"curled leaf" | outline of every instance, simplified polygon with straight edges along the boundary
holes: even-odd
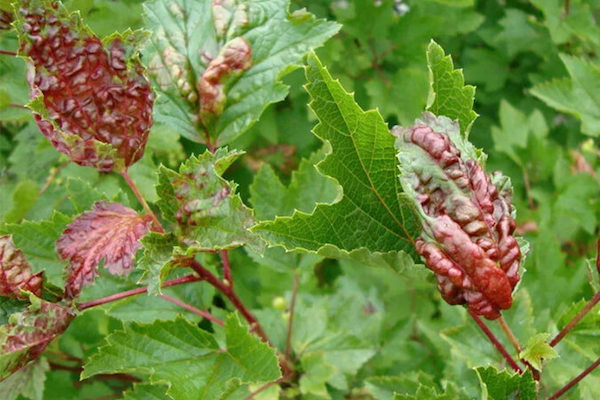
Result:
[[[420,217],[423,232],[415,243],[417,250],[425,260],[427,266],[435,272],[442,297],[450,304],[467,304],[471,310],[490,319],[499,318],[499,310],[510,308],[512,301],[512,291],[519,280],[518,271],[521,259],[521,250],[513,234],[516,226],[511,203],[511,187],[508,179],[498,174],[487,176],[481,164],[483,158],[460,134],[458,124],[445,117],[438,117],[426,112],[411,128],[394,127],[393,132],[398,138],[396,144],[401,173],[400,182]]]
[[[33,100],[29,105],[41,131],[59,151],[67,155],[76,163],[85,166],[90,166],[102,171],[119,170],[131,165],[142,157],[152,122],[152,113],[154,97],[149,81],[143,76],[143,67],[136,53],[129,49],[145,35],[138,32],[128,32],[123,35],[114,35],[102,41],[83,24],[78,14],[70,14],[58,1],[42,0],[26,0],[21,3],[17,13],[16,28],[22,33],[20,53],[25,56],[29,66],[28,79]]]
[[[22,298],[20,292],[23,290],[31,292],[40,298],[41,294],[43,279],[41,272],[37,274],[33,274],[30,265],[22,251],[16,248],[10,235],[0,236],[0,296],[17,297]]]
[[[140,239],[149,231],[152,221],[151,217],[147,215],[140,216],[137,212],[118,203],[111,203],[103,201],[95,203],[93,210],[82,214],[71,223],[57,241],[57,249],[62,259],[69,261],[66,288],[67,295],[72,298],[77,296],[81,291],[82,287],[91,283],[97,274],[96,266],[104,259],[104,265],[112,274],[121,275],[129,274],[133,267],[133,259],[137,251],[141,246]]]
[[[75,316],[73,310],[58,304],[48,302],[32,297],[33,304],[25,311],[11,316],[10,323],[0,326],[0,380],[4,379],[14,372],[27,365],[30,361],[34,360],[41,354],[51,341],[65,331]]]

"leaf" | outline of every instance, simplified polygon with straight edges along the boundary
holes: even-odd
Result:
[[[172,400],[172,398],[166,394],[168,387],[164,385],[135,384],[134,383],[133,390],[125,392],[124,395],[123,400]]]
[[[10,297],[0,297],[0,325],[8,323],[9,316],[16,313],[23,312],[28,306],[30,302],[23,300]]]
[[[473,109],[475,89],[473,86],[465,85],[462,70],[454,68],[451,56],[445,54],[443,48],[433,41],[431,41],[427,50],[427,57],[430,74],[430,91],[427,103],[427,110],[439,116],[445,116],[459,121],[461,132],[466,139],[475,120],[478,115]]]
[[[535,400],[537,393],[536,383],[533,379],[532,373],[529,369],[522,375],[509,373],[505,370],[500,371],[493,367],[480,367],[475,369],[481,383],[484,393],[487,392],[487,399],[492,400],[518,399],[521,400]]]
[[[542,371],[542,360],[548,360],[559,357],[559,356],[555,349],[548,344],[547,342],[551,335],[547,333],[541,333],[535,335],[529,339],[527,344],[519,355],[519,357],[529,362],[532,366],[538,370]]]
[[[48,363],[45,358],[40,358],[16,372],[0,383],[0,391],[3,395],[3,400],[16,400],[20,395],[31,400],[43,400],[44,386],[46,375],[50,368]]]
[[[238,316],[233,314],[228,317],[225,329],[226,348],[220,348],[213,336],[181,318],[170,322],[158,321],[149,325],[127,324],[124,331],[114,333],[106,339],[106,345],[102,346],[85,365],[82,377],[86,378],[97,374],[117,372],[139,373],[149,375],[152,383],[160,383],[169,382],[168,395],[179,400],[219,399],[224,392],[242,384],[258,384],[276,380],[281,376],[276,355],[272,349],[251,333],[241,323]]]
[[[251,200],[257,220],[271,220],[278,216],[292,215],[296,209],[309,214],[314,210],[316,202],[325,203],[333,203],[341,194],[339,188],[333,180],[319,173],[314,166],[312,161],[314,157],[309,160],[305,159],[301,161],[297,171],[292,172],[290,184],[286,187],[280,180],[271,166],[264,164],[255,176],[250,189]]]
[[[228,143],[243,133],[255,122],[270,103],[281,101],[288,94],[288,87],[281,83],[281,78],[295,69],[301,57],[309,50],[320,45],[338,31],[340,25],[316,19],[306,11],[286,12],[290,0],[195,1],[172,0],[147,2],[145,6],[147,25],[154,33],[150,42],[150,70],[155,84],[162,96],[157,105],[156,117],[158,121],[177,128],[188,139],[218,147]],[[232,68],[232,64],[225,62],[228,49],[243,47],[246,61],[244,68]],[[217,109],[203,109],[200,105],[215,105],[215,100],[218,104]],[[209,95],[216,98],[207,103],[201,100]],[[206,80],[212,69],[221,71]],[[212,118],[206,117],[208,111]]]
[[[172,233],[162,234],[154,232],[149,232],[141,241],[143,248],[143,256],[139,259],[138,268],[144,271],[143,275],[137,282],[148,287],[148,294],[155,295],[161,294],[161,285],[175,266],[169,262],[173,256],[174,247],[178,245],[177,238]]]
[[[438,386],[432,377],[425,373],[421,372],[414,372],[412,373],[406,373],[399,376],[389,377],[385,376],[368,378],[366,382],[366,389],[378,399],[385,400],[451,400],[468,399],[458,388],[456,384],[446,381],[443,387]]]
[[[108,200],[108,198],[94,187],[81,179],[73,178],[69,178],[67,182],[67,189],[70,201],[73,205],[75,212],[78,214],[82,213],[91,208],[97,201],[104,200]]]
[[[55,286],[62,287],[64,282],[63,275],[65,263],[59,259],[55,249],[55,243],[71,220],[70,218],[59,212],[55,212],[51,220],[35,222],[31,221],[24,221],[19,224],[8,224],[3,229],[4,233],[11,234],[16,247],[20,248],[26,255],[30,261],[34,274],[44,270],[44,276],[47,281]]]
[[[13,206],[4,216],[4,222],[9,223],[18,223],[24,218],[27,213],[35,204],[39,196],[39,189],[36,183],[30,180],[23,180],[17,184],[12,196],[13,198]]]
[[[12,315],[8,324],[0,326],[0,381],[38,357],[52,340],[64,332],[71,322],[75,315],[72,309],[53,303],[47,302],[31,296],[32,305],[24,312]]]
[[[585,59],[563,54],[560,57],[571,77],[558,79],[542,83],[533,87],[530,92],[551,107],[563,112],[570,113],[582,121],[581,129],[583,133],[592,136],[600,136],[600,68]]]
[[[40,297],[41,295],[43,280],[42,273],[32,274],[31,267],[22,251],[16,248],[10,235],[0,236],[0,296],[19,297],[23,297],[20,292],[23,290],[28,291]]]
[[[220,149],[213,153],[207,151],[199,156],[193,156],[180,166],[179,173],[163,167],[160,172],[159,183],[159,207],[166,212],[167,217],[175,220],[177,224],[175,234],[189,247],[188,254],[215,249],[229,249],[248,244],[261,252],[264,245],[258,236],[247,229],[255,225],[252,211],[244,205],[236,191],[237,185],[222,178],[221,174],[243,153],[235,151],[229,152],[225,149]]]
[[[337,180],[344,190],[344,196],[335,204],[318,204],[311,215],[297,210],[291,217],[278,217],[273,222],[261,222],[253,230],[260,233],[271,245],[282,245],[288,250],[302,249],[318,253],[325,251],[345,254],[365,248],[370,252],[384,253],[402,251],[414,253],[413,238],[420,231],[412,212],[400,197],[401,189],[397,178],[398,164],[395,156],[394,139],[383,120],[377,111],[364,112],[354,100],[328,72],[314,55],[309,55],[306,73],[308,82],[306,88],[312,99],[311,106],[321,122],[313,129],[317,136],[331,145],[332,150],[325,160],[318,164],[319,171]]]
[[[68,260],[70,264],[67,270],[66,293],[71,298],[78,296],[83,286],[92,283],[97,273],[96,268],[102,259],[106,262],[104,266],[113,274],[124,275],[129,273],[133,267],[133,259],[137,251],[141,246],[139,240],[149,231],[152,221],[151,217],[147,215],[140,216],[137,212],[118,203],[111,203],[102,201],[95,204],[93,210],[85,213],[76,218],[66,229],[56,243],[57,250],[63,260]]]

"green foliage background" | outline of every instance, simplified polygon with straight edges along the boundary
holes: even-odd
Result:
[[[512,178],[518,226],[531,247],[514,306],[504,314],[522,343],[529,343],[530,357],[550,358],[541,345],[548,333],[554,335],[599,287],[594,261],[600,206],[600,151],[597,144],[600,127],[600,27],[596,21],[600,0],[570,0],[568,11],[563,0],[378,0],[292,0],[291,11],[305,7],[317,16],[343,24],[340,32],[316,51],[321,61],[364,110],[377,108],[388,125],[409,124],[426,108],[428,97],[427,47],[433,37],[463,70],[466,83],[476,85],[474,109],[479,115],[471,127],[470,140],[488,153],[487,170],[500,170]],[[301,373],[297,383],[285,389],[281,398],[332,399],[506,399],[516,390],[523,399],[533,399],[530,377],[516,378],[492,368],[505,369],[503,362],[461,307],[450,307],[441,300],[430,272],[401,254],[372,256],[342,254],[343,244],[320,250],[318,254],[286,253],[282,247],[268,248],[262,257],[256,249],[237,249],[231,253],[238,292],[256,313],[277,347],[284,348],[287,312],[295,273],[300,279],[292,345]],[[24,250],[36,270],[46,269],[48,282],[60,287],[62,264],[54,255],[54,240],[74,215],[86,210],[101,197],[117,199],[134,208],[138,205],[118,177],[68,163],[39,132],[28,111],[8,106],[29,101],[24,61],[3,55],[0,64],[0,227],[10,227],[16,244]],[[304,71],[300,68],[284,78],[291,91],[284,101],[269,106],[252,129],[229,144],[230,148],[245,151],[224,176],[237,183],[242,202],[253,207],[256,219],[265,222],[277,216],[291,216],[295,209],[311,214],[317,202],[330,204],[341,196],[338,182],[319,174],[314,166],[329,150],[311,131],[317,122],[318,109],[309,110]],[[110,333],[122,329],[152,332],[150,325],[172,320],[183,326],[178,307],[151,296],[139,296],[82,314],[50,350],[88,359]],[[138,384],[133,392],[127,384],[91,378],[78,384],[79,374],[70,371],[50,370],[45,358],[27,370],[38,391],[22,391],[23,398],[55,400],[97,398],[129,390],[124,399],[164,398],[166,387]],[[593,311],[557,348],[560,357],[545,363],[540,398],[548,396],[600,356],[600,317]],[[185,138],[170,125],[155,124],[145,157],[129,171],[151,203],[159,200],[155,187],[159,164],[174,169],[190,155],[203,153],[204,147]],[[64,3],[80,13],[98,35],[142,26],[142,1],[72,0]],[[102,274],[95,284],[83,290],[82,301],[132,288],[142,274],[141,270],[124,279]],[[214,290],[206,285],[201,293],[185,287],[165,289],[168,294],[207,309],[213,302]],[[600,386],[600,373],[595,372],[564,398],[596,400]],[[18,46],[15,33],[3,32],[0,48],[14,51]],[[0,323],[19,305],[0,303]],[[255,398],[277,399],[276,385]],[[206,256],[205,265],[212,266],[217,262]],[[250,390],[244,386],[239,399]]]

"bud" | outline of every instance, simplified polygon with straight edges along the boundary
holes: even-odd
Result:
[[[396,142],[400,164],[400,182],[408,199],[412,199],[423,228],[422,234],[415,242],[416,248],[428,267],[436,274],[439,289],[445,301],[451,304],[467,304],[472,311],[489,319],[497,319],[500,315],[500,310],[510,308],[512,304],[512,292],[519,279],[518,271],[521,259],[521,251],[516,240],[512,235],[516,225],[511,204],[511,187],[508,179],[497,173],[491,176],[486,175],[480,163],[486,158],[460,135],[458,124],[445,117],[438,117],[426,112],[411,128],[394,127],[392,133],[398,138]]]
[[[16,27],[21,34],[20,54],[25,55],[29,66],[28,79],[33,100],[29,105],[41,131],[59,151],[66,154],[76,163],[103,171],[127,168],[142,157],[152,122],[152,112],[154,97],[149,81],[143,76],[143,67],[135,52],[130,52],[130,47],[143,36],[138,32],[128,32],[122,36],[114,35],[103,42],[83,24],[78,14],[71,14],[56,1],[44,0],[24,0],[20,5],[17,15]]]

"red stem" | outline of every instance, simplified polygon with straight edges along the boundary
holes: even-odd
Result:
[[[470,310],[468,312],[472,318],[477,324],[490,341],[502,355],[506,360],[509,364],[517,373],[522,374],[523,370],[521,369],[499,341],[491,331],[479,317],[479,316]]]
[[[600,300],[600,290],[596,294],[576,316],[562,329],[550,343],[550,346],[554,346],[558,344],[569,332]]]
[[[148,288],[145,287],[138,288],[122,292],[98,299],[87,302],[81,303],[78,305],[78,309],[82,311],[89,308],[119,300],[128,297],[140,294],[147,292]],[[199,281],[203,280],[203,278],[192,275],[188,275],[183,277],[177,278],[164,282],[162,288],[176,285]]]
[[[161,223],[156,216],[144,198],[139,189],[135,183],[131,178],[128,173],[126,169],[121,172],[122,176],[144,209],[147,214],[151,217],[154,223],[155,227],[160,233],[164,233],[165,231]]]
[[[227,250],[221,250],[220,253],[223,267],[223,271],[224,277],[226,281],[229,286],[233,287],[233,280],[232,276],[231,267]]]
[[[12,51],[2,50],[0,50],[0,54],[12,56],[17,56],[17,53]]]
[[[194,307],[186,303],[179,300],[163,294],[158,296],[189,311],[196,314],[201,316],[221,326],[225,326],[224,322],[207,312]]]
[[[264,330],[256,318],[244,304],[234,291],[232,285],[225,284],[196,260],[192,258],[182,259],[180,264],[188,266],[194,270],[202,279],[206,281],[226,296],[234,306],[242,315],[250,325],[252,331],[253,331],[264,341],[271,344]]]
[[[597,367],[600,365],[600,357],[597,360],[575,378],[569,382],[562,388],[549,398],[548,400],[555,400],[557,399],[569,390],[574,386]]]

